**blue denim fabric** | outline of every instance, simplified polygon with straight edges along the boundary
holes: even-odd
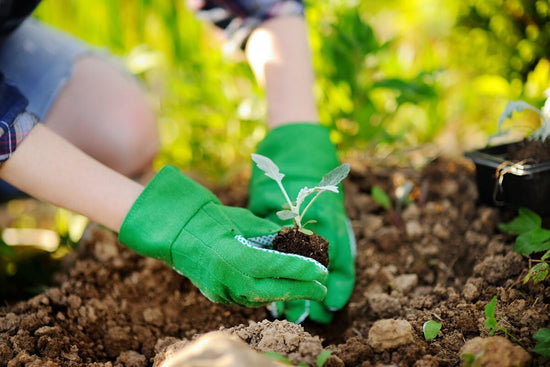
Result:
[[[29,18],[0,44],[0,70],[27,98],[29,102],[28,110],[42,120],[46,115],[61,89],[71,76],[75,59],[88,51],[88,47],[81,41],[76,38],[37,21],[35,19]]]

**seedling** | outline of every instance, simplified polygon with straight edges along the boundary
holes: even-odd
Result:
[[[302,224],[302,221],[306,213],[316,199],[324,192],[329,191],[335,193],[339,193],[338,184],[349,174],[350,168],[349,164],[342,164],[332,170],[323,176],[319,184],[312,188],[304,187],[298,193],[295,202],[291,200],[282,182],[285,175],[281,173],[279,168],[270,158],[257,154],[252,154],[252,158],[258,168],[262,170],[267,176],[275,181],[282,192],[286,201],[286,208],[276,213],[279,219],[284,220],[288,220],[293,219],[294,223],[300,232],[307,234],[314,233],[304,227],[309,223],[315,223],[313,219]],[[316,194],[309,200],[306,205],[306,200],[311,194]],[[305,205],[303,209],[300,208]]]
[[[396,226],[402,228],[404,225],[401,215],[402,208],[407,205],[409,201],[408,197],[410,193],[413,188],[413,184],[409,181],[406,181],[403,185],[399,186],[395,191],[396,204],[395,205],[395,210],[392,205],[392,201],[389,195],[378,185],[374,185],[371,190],[371,195],[374,201],[380,205],[383,209],[387,211],[392,219]]]
[[[524,256],[529,257],[529,263],[530,267],[529,271],[524,279],[524,284],[531,280],[536,284],[545,280],[550,272],[550,231],[541,227],[542,223],[541,217],[534,212],[526,208],[520,208],[518,212],[518,216],[509,223],[500,224],[499,228],[511,234],[517,235],[514,246],[514,251]],[[545,253],[538,259],[532,259],[531,256],[537,253]]]
[[[391,200],[389,196],[380,186],[376,185],[374,185],[371,190],[371,194],[374,201],[387,211],[393,210],[392,209],[392,204]]]
[[[429,320],[423,324],[423,331],[426,342],[427,341],[431,340],[437,337],[438,334],[442,327],[442,324],[438,322],[433,320]]]
[[[546,328],[542,328],[537,331],[534,335],[534,339],[538,342],[534,348],[533,351],[545,357],[550,357],[550,329]]]
[[[497,298],[494,296],[491,301],[485,306],[484,311],[486,318],[485,325],[484,325],[486,329],[489,329],[489,335],[492,336],[498,331],[502,332],[520,345],[519,340],[510,333],[504,326],[500,325],[496,319],[495,313],[496,313]]]
[[[538,109],[530,104],[523,101],[512,101],[508,102],[500,116],[498,123],[497,133],[496,136],[504,135],[506,132],[502,131],[502,126],[505,120],[512,117],[515,111],[519,113],[525,110],[530,110],[536,112],[540,118],[540,127],[529,135],[528,138],[534,140],[545,141],[550,134],[550,89],[545,91],[546,100],[542,108]]]

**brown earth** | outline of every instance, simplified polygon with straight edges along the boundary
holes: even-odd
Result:
[[[117,243],[115,234],[93,225],[89,226],[77,250],[64,258],[64,268],[57,273],[55,285],[31,299],[6,305],[0,309],[0,366],[150,366],[164,358],[165,352],[178,343],[185,344],[208,332],[221,329],[238,337],[256,351],[276,351],[293,362],[314,365],[316,356],[325,348],[333,351],[327,366],[457,366],[461,364],[460,348],[476,353],[484,349],[483,361],[497,361],[495,365],[506,365],[502,356],[511,356],[511,363],[529,360],[532,366],[550,366],[550,360],[531,352],[535,344],[533,334],[541,328],[550,326],[550,281],[522,284],[529,265],[528,260],[511,251],[514,239],[499,232],[498,223],[511,218],[511,213],[477,205],[472,163],[438,159],[420,171],[405,167],[383,168],[365,163],[354,163],[349,177],[345,182],[347,206],[357,238],[357,283],[348,305],[326,326],[306,322],[300,326],[283,321],[274,322],[264,308],[243,309],[211,303],[187,280],[160,262],[139,256]],[[414,183],[409,202],[392,212],[384,211],[370,196],[372,185],[378,185],[390,193],[407,181]],[[496,318],[520,343],[488,338],[483,307],[497,295]],[[224,203],[239,206],[246,205],[246,184],[236,185],[231,189],[216,191]],[[425,342],[422,327],[428,319],[442,323],[441,330],[435,339]]]

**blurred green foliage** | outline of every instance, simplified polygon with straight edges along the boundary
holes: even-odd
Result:
[[[63,209],[58,209],[48,204],[31,199],[16,199],[0,205],[0,226],[3,230],[0,236],[0,300],[5,303],[12,302],[33,296],[51,285],[53,275],[60,267],[62,258],[76,247],[82,235],[85,226],[88,221],[85,217],[75,214]],[[34,232],[25,234],[29,230]]]
[[[120,0],[91,2],[74,0],[58,2],[43,1],[35,13],[37,17],[71,33],[95,46],[108,49],[125,63],[128,69],[142,80],[148,89],[153,103],[158,109],[159,127],[162,140],[162,151],[157,164],[171,163],[186,169],[199,171],[206,176],[220,179],[225,172],[241,169],[242,163],[264,132],[260,127],[263,116],[262,93],[254,82],[252,74],[241,55],[230,55],[224,53],[221,35],[214,27],[199,21],[185,6],[183,1],[162,0],[156,1],[145,0],[137,1]]]
[[[550,25],[549,21],[550,3],[545,0],[521,0],[505,1],[467,0],[458,16],[457,27],[467,31],[473,29],[478,33],[477,38],[488,44],[483,55],[487,66],[491,66],[497,69],[499,73],[508,79],[518,78],[525,83],[529,74],[537,65],[542,58],[548,59],[550,55]]]
[[[381,2],[362,0],[329,0],[316,2],[307,1],[307,15],[317,77],[316,94],[320,108],[321,122],[331,129],[333,139],[344,153],[351,150],[367,155],[394,151],[421,144],[433,144],[450,153],[458,153],[485,144],[488,135],[495,131],[499,113],[509,99],[524,99],[538,106],[544,99],[543,93],[550,81],[548,2],[540,0],[392,0]],[[249,156],[266,132],[264,121],[265,102],[242,55],[224,52],[223,39],[214,27],[198,20],[186,7],[183,0],[98,1],[67,0],[59,2],[44,1],[36,12],[36,16],[97,46],[107,48],[124,60],[129,69],[141,78],[149,89],[158,110],[163,146],[157,165],[171,163],[216,179],[249,167]]]

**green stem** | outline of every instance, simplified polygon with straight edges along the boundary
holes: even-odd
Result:
[[[305,214],[309,208],[310,208],[312,204],[319,196],[323,191],[318,191],[317,193],[310,201],[304,209],[302,213],[299,215],[300,221],[305,215]]]
[[[278,185],[283,193],[286,200],[291,209],[293,209],[293,205],[285,189],[282,184],[282,181],[278,180],[279,181],[276,181]]]

